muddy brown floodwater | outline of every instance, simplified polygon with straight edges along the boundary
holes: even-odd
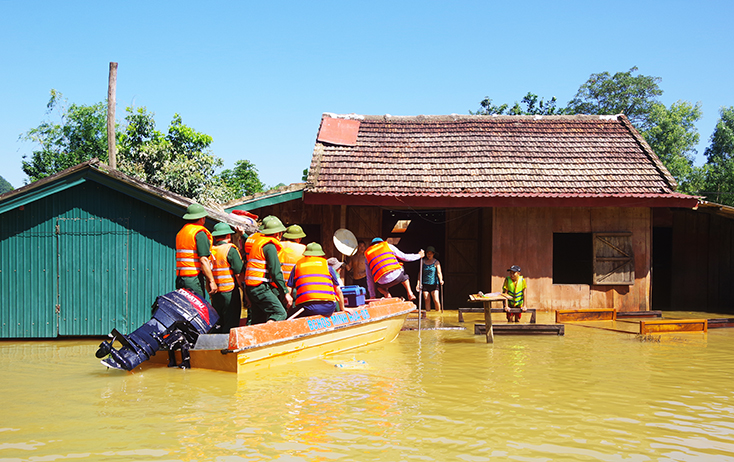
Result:
[[[94,356],[99,340],[0,341],[0,461],[378,461],[556,461],[734,461],[734,329],[645,337],[567,325],[565,336],[497,336],[492,346],[473,334],[473,324],[481,316],[469,315],[464,330],[404,331],[389,345],[247,375],[203,370],[180,370],[154,366],[133,374],[104,368]],[[455,311],[445,314],[443,325],[434,313],[422,326],[457,325]],[[539,322],[551,322],[549,313],[539,313]],[[713,317],[702,312],[695,317]]]

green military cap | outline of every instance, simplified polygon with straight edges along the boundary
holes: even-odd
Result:
[[[259,231],[261,234],[268,235],[276,234],[287,230],[278,217],[273,216],[271,217],[267,217],[263,220],[263,224],[260,226]]]
[[[207,217],[208,215],[204,207],[197,203],[193,203],[187,207],[187,213],[183,217],[183,219],[188,220],[197,220],[204,217]]]
[[[303,252],[303,256],[325,256],[325,254],[320,244],[313,242],[314,243],[310,243],[306,246],[306,250]]]
[[[306,235],[301,226],[295,224],[288,227],[283,237],[290,239],[294,239],[306,237]]]
[[[213,231],[211,232],[212,236],[223,236],[227,235],[234,234],[234,232],[230,226],[229,224],[222,222],[215,224]]]

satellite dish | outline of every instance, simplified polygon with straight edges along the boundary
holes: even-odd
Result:
[[[339,228],[341,229],[336,230],[333,236],[333,240],[334,244],[338,251],[347,256],[351,256],[355,254],[357,250],[358,246],[358,242],[356,238],[352,232],[344,228]]]

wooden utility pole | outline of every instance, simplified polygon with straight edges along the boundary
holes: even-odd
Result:
[[[109,164],[111,168],[116,169],[116,153],[115,126],[116,93],[117,69],[118,63],[114,62],[110,62],[109,69],[108,97],[107,120],[107,130],[108,146]]]

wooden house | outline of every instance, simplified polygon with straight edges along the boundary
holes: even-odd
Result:
[[[226,205],[225,210],[242,209],[279,216],[284,222],[310,226],[310,240],[319,240],[330,255],[339,255],[332,243],[333,231],[344,227],[368,242],[376,236],[392,240],[405,252],[415,252],[431,244],[439,251],[445,277],[445,299],[448,309],[465,305],[469,293],[500,291],[509,266],[519,265],[528,282],[528,305],[541,310],[607,308],[629,311],[651,310],[653,218],[656,210],[694,209],[699,199],[675,192],[676,182],[625,116],[475,116],[463,115],[402,117],[323,114],[306,185],[294,187],[281,202],[271,196],[267,205],[256,198]],[[406,268],[415,282],[419,265],[408,263]]]

